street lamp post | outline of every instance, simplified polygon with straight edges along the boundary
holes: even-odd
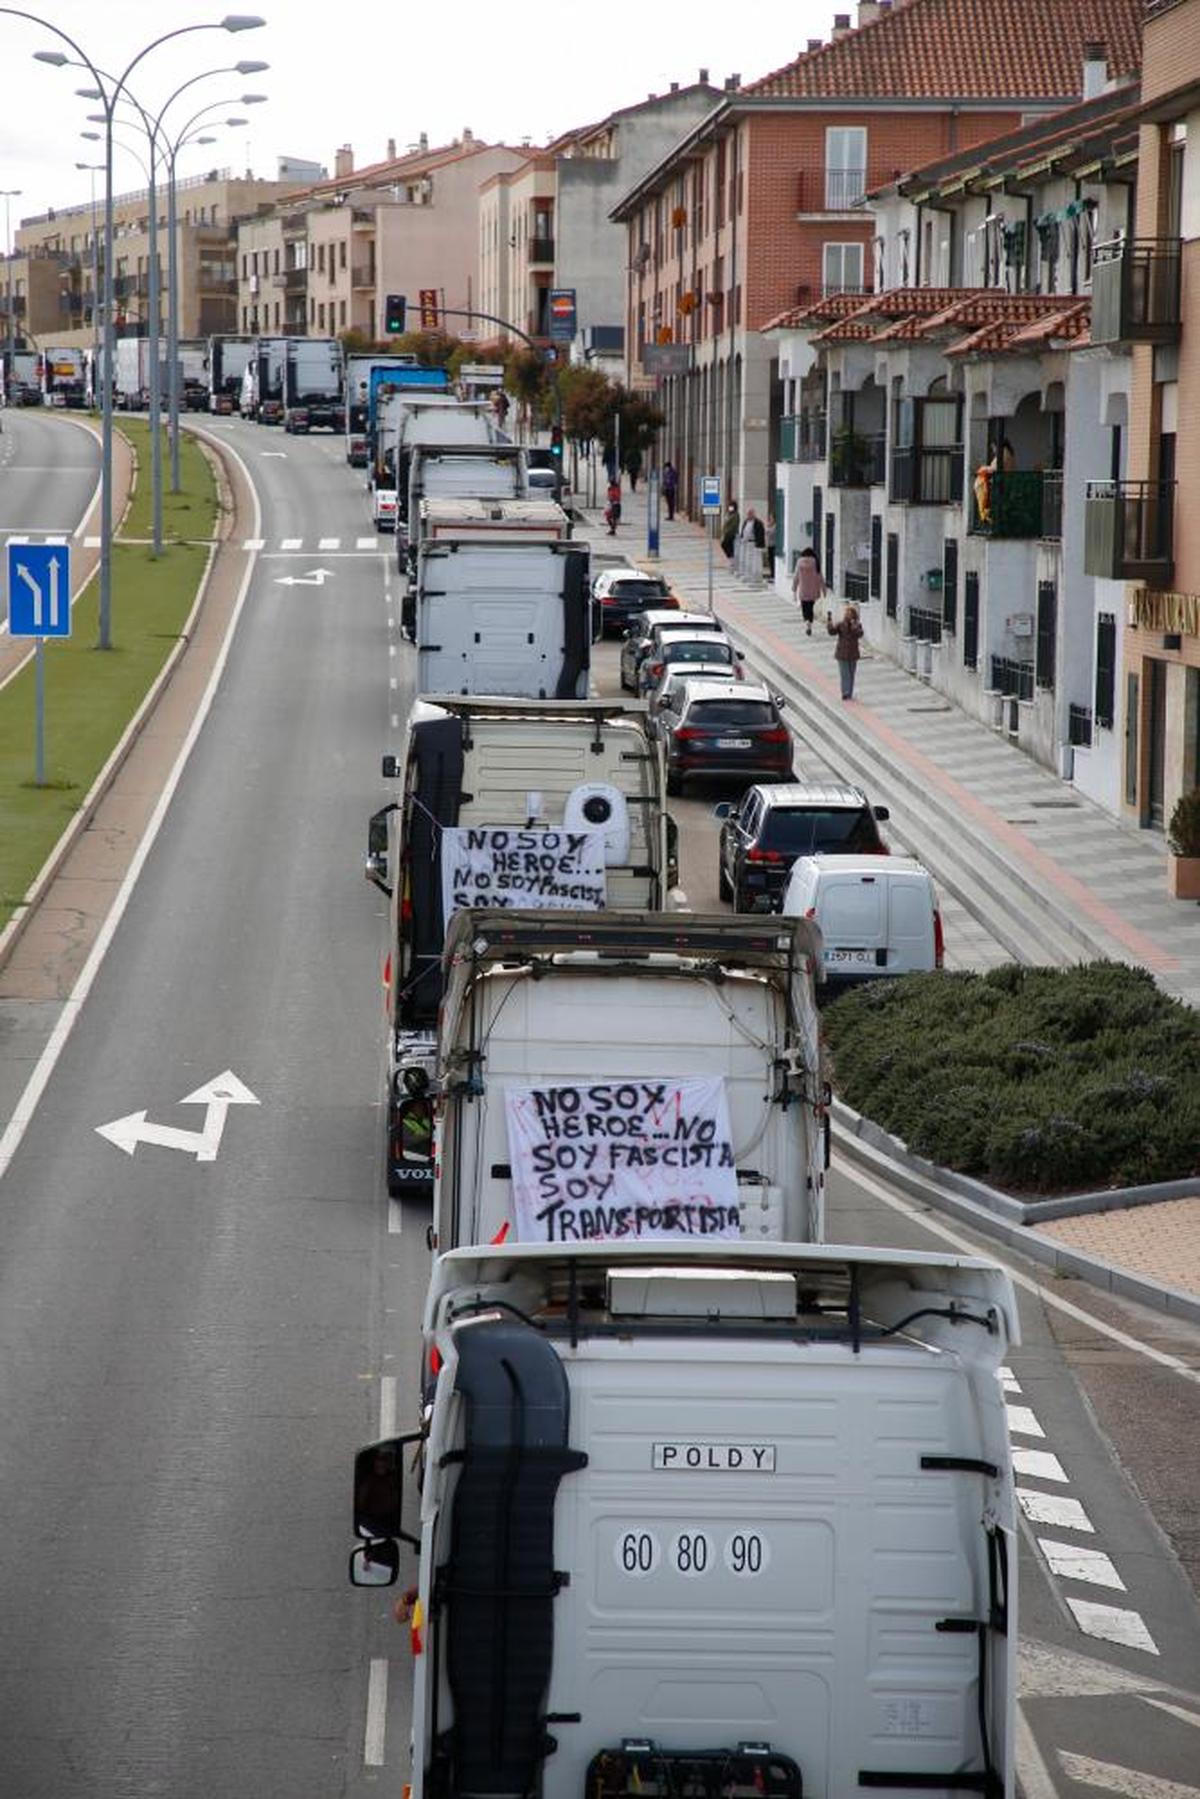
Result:
[[[103,171],[103,165],[76,161],[76,170],[87,170],[90,174],[91,204],[92,280],[93,372],[100,368],[99,350],[99,255],[96,207],[95,174]],[[84,136],[93,136],[85,132]]]
[[[13,253],[11,237],[10,199],[21,195],[22,190],[0,190],[5,203],[5,242],[7,321],[7,371],[10,375],[15,341],[14,330],[12,279],[12,261]]]
[[[99,72],[73,37],[48,20],[21,9],[0,6],[0,14],[26,19],[51,33],[70,48],[91,72],[103,100],[105,125],[105,256],[104,279],[104,344],[102,402],[102,472],[100,534],[99,648],[111,649],[112,466],[113,407],[112,402],[112,368],[114,357],[113,290],[113,261],[112,126],[115,107],[133,70],[150,52],[165,42],[197,31],[219,29],[236,32],[261,26],[266,22],[256,15],[228,14],[224,19],[176,29],[158,36],[137,53],[111,89],[107,91]],[[35,59],[57,66],[65,66],[71,60],[60,52],[36,52]]]

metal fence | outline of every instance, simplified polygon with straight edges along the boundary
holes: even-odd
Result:
[[[1034,698],[1035,672],[1033,663],[992,655],[991,660],[991,688],[1006,696],[1028,701]]]
[[[1093,739],[1093,714],[1091,708],[1071,703],[1068,710],[1068,740],[1071,745],[1077,747],[1090,747]]]
[[[926,608],[909,607],[907,611],[907,635],[920,641],[940,644],[942,640],[943,617],[941,612]]]

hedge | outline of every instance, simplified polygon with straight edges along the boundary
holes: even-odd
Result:
[[[1058,1193],[1186,1178],[1200,1174],[1200,1014],[1159,990],[1146,970],[1099,962],[1064,970],[1007,965],[988,972],[916,975],[859,985],[829,1005],[823,1015],[837,1092],[849,1105],[901,1139],[920,1156],[1015,1193]]]

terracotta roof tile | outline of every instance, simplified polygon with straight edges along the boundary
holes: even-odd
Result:
[[[1142,0],[901,0],[873,23],[849,32],[739,91],[748,98],[867,97],[874,99],[948,97],[1002,100],[1006,97],[1070,101],[1078,96],[1084,43],[1098,39],[1106,44],[1111,72],[1124,73],[1139,67]]]
[[[835,344],[856,341],[867,341],[875,336],[875,328],[869,321],[856,319],[841,319],[815,335],[812,342],[823,344]]]
[[[962,292],[955,303],[925,319],[921,333],[931,336],[954,326],[977,330],[994,323],[1006,323],[1018,327],[1063,309],[1063,295],[1014,294],[993,289],[979,289]]]
[[[1090,300],[1085,298],[1068,304],[1063,309],[1021,327],[1012,338],[1010,347],[1014,349],[1038,348],[1053,341],[1076,342],[1090,331]]]
[[[994,354],[1006,349],[1017,328],[1010,322],[992,322],[948,346],[943,353],[947,357],[971,354]]]
[[[760,329],[766,330],[777,329],[797,329],[810,324],[831,322],[857,312],[863,307],[867,297],[860,293],[840,293],[823,296],[818,300],[793,307],[778,315]]]

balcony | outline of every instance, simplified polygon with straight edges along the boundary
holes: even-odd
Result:
[[[844,428],[834,433],[830,451],[830,487],[860,488],[883,483],[886,475],[886,438],[884,432],[864,433]]]
[[[351,272],[352,287],[356,289],[374,289],[376,281],[376,275],[374,267],[370,265],[353,266]]]
[[[1181,244],[1178,238],[1114,240],[1096,246],[1092,270],[1091,342],[1095,344],[1123,342],[1173,343],[1179,340],[1181,316]]]
[[[907,635],[919,641],[940,644],[942,640],[943,616],[941,611],[927,608],[909,607],[907,611]]]
[[[830,211],[847,211],[857,207],[866,192],[866,171],[862,168],[826,168],[824,180],[824,208]]]
[[[281,230],[285,236],[306,235],[307,231],[307,214],[301,211],[281,217]]]
[[[285,271],[284,278],[284,291],[289,294],[307,292],[308,268],[297,268]]]
[[[540,237],[534,236],[529,241],[529,264],[546,264],[553,265],[555,258],[555,241],[553,237]]]
[[[893,449],[889,499],[897,503],[932,505],[958,504],[962,500],[963,445]]]
[[[1085,505],[1084,570],[1090,576],[1126,581],[1137,581],[1153,587],[1167,587],[1173,576],[1173,535],[1175,483],[1151,481],[1088,482]]]
[[[1034,697],[1035,671],[1033,663],[992,655],[990,689],[1008,697],[1024,701],[1032,701]]]
[[[1041,538],[1045,541],[1062,541],[1063,474],[1061,470],[1045,471],[1042,480],[1042,505]]]
[[[826,416],[823,410],[813,410],[783,417],[781,421],[780,458],[784,462],[809,463],[824,460],[826,452]]]
[[[977,476],[972,491],[970,529],[972,533],[1006,539],[1031,539],[1043,536],[1043,471],[995,470],[986,483]]]

